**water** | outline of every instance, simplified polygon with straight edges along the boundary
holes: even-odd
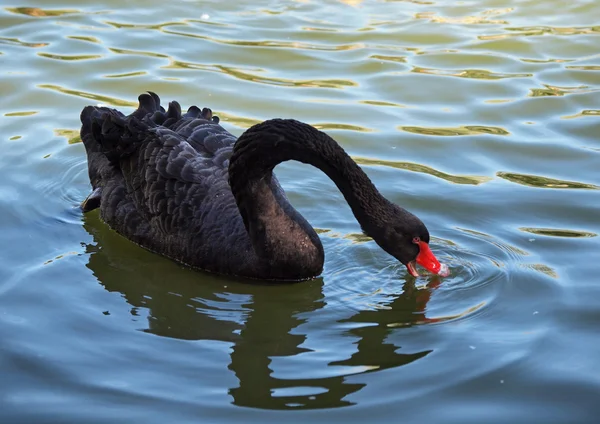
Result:
[[[0,423],[235,422],[318,422],[537,423],[595,423],[600,409],[599,283],[600,127],[600,7],[596,0],[366,1],[105,1],[86,4],[72,0],[31,1],[25,4],[4,4],[0,12],[0,215]],[[167,100],[212,107],[226,128],[238,135],[254,123],[274,117],[293,117],[324,129],[346,148],[386,196],[422,217],[433,235],[433,252],[453,268],[451,278],[408,278],[404,268],[363,235],[337,188],[319,170],[295,163],[280,165],[276,171],[292,202],[320,232],[327,256],[322,277],[298,284],[278,286],[247,283],[188,270],[137,247],[108,229],[94,212],[84,217],[74,207],[89,194],[85,154],[78,137],[79,112],[86,104],[110,104],[130,113],[139,93],[151,89]]]

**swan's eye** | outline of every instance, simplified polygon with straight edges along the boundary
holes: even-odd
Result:
[[[412,241],[415,244],[419,244],[421,240],[420,239],[419,237],[414,237]]]

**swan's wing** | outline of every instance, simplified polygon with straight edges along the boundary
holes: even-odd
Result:
[[[148,94],[140,96],[140,107],[128,117],[113,109],[87,106],[81,114],[82,126],[81,133],[88,156],[88,167],[93,189],[100,187],[101,199],[95,198],[90,207],[100,205],[102,219],[115,230],[131,240],[153,251],[204,269],[216,269],[226,272],[231,267],[242,268],[250,259],[252,249],[228,182],[228,166],[235,138],[213,120],[187,113],[182,116],[178,104],[172,102],[166,111],[161,107],[156,95]]]
[[[227,181],[227,168],[223,167],[222,155],[207,157],[202,155],[180,135],[166,128],[150,128],[146,133],[145,142],[140,145],[138,153],[121,159],[120,165],[127,188],[134,200],[137,208],[145,218],[163,234],[172,234],[182,230],[189,231],[192,218],[197,217],[201,221],[200,216],[209,212],[221,202],[219,198],[225,197],[230,190]],[[216,200],[206,203],[208,198]]]

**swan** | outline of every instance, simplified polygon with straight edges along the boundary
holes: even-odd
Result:
[[[410,275],[418,277],[417,263],[434,274],[449,275],[448,267],[438,261],[429,248],[430,236],[427,228],[419,218],[383,197],[365,173],[331,137],[309,125],[292,119],[272,119],[253,126],[237,138],[222,127],[210,109],[191,106],[183,115],[179,102],[170,102],[166,111],[155,92],[140,94],[138,108],[128,116],[112,108],[87,105],[81,112],[81,137],[86,150],[89,177],[93,191],[80,205],[84,213],[100,208],[100,218],[111,228],[128,239],[149,250],[191,267],[221,274],[267,280],[304,280],[320,276],[324,263],[324,250],[317,233],[302,215],[290,204],[273,171],[276,165],[284,161],[295,160],[318,167],[337,185],[365,234],[371,237],[382,249],[405,265]]]

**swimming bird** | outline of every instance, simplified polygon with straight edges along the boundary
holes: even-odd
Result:
[[[426,226],[418,217],[384,197],[365,173],[333,138],[309,125],[292,119],[271,119],[253,126],[237,138],[220,125],[210,109],[191,106],[184,114],[178,102],[170,102],[166,111],[155,92],[140,94],[138,108],[128,116],[113,108],[86,106],[81,113],[81,136],[86,150],[89,176],[93,191],[81,205],[84,213],[99,208],[101,219],[116,232],[145,248],[191,267],[222,274],[268,280],[305,280],[321,275],[324,263],[324,248],[315,230],[288,200],[273,171],[280,162],[294,160],[313,165],[325,173],[340,190],[365,234],[371,237],[381,248],[404,264],[411,275],[418,276],[417,263],[436,275],[448,275],[448,266],[439,263],[429,247],[430,235]]]

